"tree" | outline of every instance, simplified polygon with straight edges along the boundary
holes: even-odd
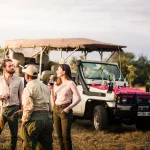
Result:
[[[4,49],[0,46],[0,53],[3,53]]]
[[[133,61],[133,65],[138,69],[135,71],[136,76],[137,75],[133,83],[133,85],[136,85],[137,84],[141,86],[145,86],[149,79],[150,75],[150,62],[146,56],[141,55],[138,59],[137,61]]]
[[[121,53],[120,58],[121,56],[121,71],[125,78],[129,81],[131,85],[135,86],[136,85],[141,86],[145,86],[148,81],[149,81],[150,73],[150,62],[147,57],[142,55],[136,60],[135,59],[135,55],[132,53],[124,52],[126,53]],[[112,62],[117,62],[119,64],[118,56],[117,54],[113,54],[115,55],[109,60]]]
[[[71,70],[76,71],[77,69],[77,59],[78,61],[77,57],[73,56],[72,57],[69,63],[71,68]],[[84,60],[84,56],[79,56],[80,61],[81,60]]]
[[[1,69],[1,64],[3,53],[4,49],[0,46],[0,67]]]
[[[128,66],[131,65],[132,65],[133,59],[134,61],[135,55],[132,53],[126,52],[122,52],[120,53],[121,65],[121,71],[125,78],[126,78],[129,73],[129,69]],[[110,60],[110,62],[114,62],[118,63],[118,66],[120,62],[119,61],[118,53],[115,53]]]
[[[138,69],[136,67],[132,65],[128,65],[127,69],[128,69],[129,72],[126,76],[129,84],[131,87],[133,82],[137,76],[135,73],[135,71]]]
[[[1,46],[0,48],[0,77],[2,75],[2,71],[1,64],[2,54],[4,50]]]
[[[77,69],[77,58],[74,56],[73,55],[70,61],[70,64],[71,70],[76,71]]]

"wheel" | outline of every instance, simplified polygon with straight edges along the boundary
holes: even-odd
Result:
[[[108,128],[108,115],[106,109],[105,110],[104,106],[99,105],[95,107],[93,113],[93,125],[95,129],[96,130],[100,130],[98,131],[103,130],[107,130]]]

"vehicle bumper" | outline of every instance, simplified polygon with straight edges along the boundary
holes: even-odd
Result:
[[[131,110],[114,110],[114,113],[113,111],[115,118],[150,118],[150,110],[143,111]]]

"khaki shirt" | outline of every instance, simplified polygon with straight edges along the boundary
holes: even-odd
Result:
[[[23,112],[22,121],[24,122],[29,121],[30,118],[33,111],[37,111],[41,110],[50,111],[51,113],[50,107],[51,109],[50,98],[50,91],[48,87],[49,86],[47,86],[36,79],[37,80],[33,80],[27,83],[26,87],[23,92],[22,98]]]
[[[17,76],[13,75],[12,80],[9,86],[8,85],[4,77],[4,75],[2,76],[0,76],[0,96],[2,95],[9,94],[10,98],[7,98],[9,99],[3,101],[3,104],[1,100],[0,101],[0,106],[6,107],[9,106],[16,105],[20,105],[21,97],[22,92],[24,87],[23,88],[23,83],[21,78]]]

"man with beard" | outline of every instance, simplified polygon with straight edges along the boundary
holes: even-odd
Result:
[[[2,76],[0,78],[0,106],[3,111],[2,112],[2,118],[4,126],[7,121],[11,134],[11,147],[10,145],[11,150],[15,150],[16,148],[17,139],[18,127],[18,114],[19,114],[23,111],[21,110],[22,108],[21,96],[23,89],[23,83],[20,77],[14,75],[15,72],[13,64],[11,59],[4,59],[2,63],[2,67],[4,72]],[[2,131],[2,127],[0,130],[0,135]]]

